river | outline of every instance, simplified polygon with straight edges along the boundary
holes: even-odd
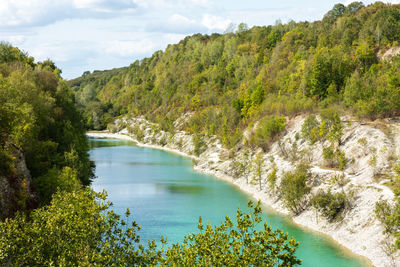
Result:
[[[113,203],[113,209],[120,214],[124,214],[127,207],[131,211],[133,218],[143,228],[139,233],[142,240],[154,239],[159,240],[161,236],[166,237],[171,244],[182,240],[185,234],[196,232],[198,219],[200,215],[204,222],[208,221],[213,225],[221,223],[228,214],[234,221],[237,207],[247,211],[247,203],[251,198],[233,185],[210,176],[193,171],[190,159],[167,152],[153,149],[137,147],[133,142],[114,139],[96,139],[90,138],[90,158],[96,162],[96,177],[92,186],[95,191],[107,190],[109,198]],[[301,243],[296,255],[303,260],[302,266],[319,267],[329,266],[336,267],[345,267],[367,266],[362,260],[336,244],[325,236],[306,230],[295,225],[286,217],[264,208],[263,217],[273,229],[280,228]]]

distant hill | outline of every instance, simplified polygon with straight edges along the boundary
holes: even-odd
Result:
[[[398,55],[386,60],[379,60],[378,53],[397,46],[400,39],[400,6],[377,2],[365,7],[360,1],[347,5],[337,4],[320,21],[279,24],[248,29],[244,23],[233,33],[205,35],[197,34],[185,38],[177,44],[168,46],[165,51],[156,51],[151,57],[136,61],[128,67],[86,74],[68,82],[75,92],[79,108],[83,111],[87,128],[94,129],[103,129],[116,117],[128,113],[134,116],[144,115],[147,119],[161,124],[164,130],[172,128],[172,122],[187,112],[193,113],[186,125],[186,130],[211,135],[216,134],[225,146],[233,146],[241,139],[244,129],[267,115],[273,114],[291,116],[301,113],[317,111],[331,107],[338,111],[351,113],[362,117],[373,118],[400,115],[400,59]]]

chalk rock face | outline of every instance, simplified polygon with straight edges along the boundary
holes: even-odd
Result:
[[[4,220],[5,218],[12,217],[16,211],[20,210],[24,210],[33,208],[37,206],[37,196],[34,192],[32,186],[32,179],[29,171],[26,165],[25,158],[23,153],[17,149],[14,149],[13,154],[15,158],[13,169],[9,175],[5,176],[0,176],[0,220]]]

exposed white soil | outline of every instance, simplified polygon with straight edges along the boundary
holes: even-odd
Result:
[[[382,60],[389,60],[400,53],[400,47],[396,46],[395,47],[391,47],[387,49],[382,49],[378,54],[378,58],[380,58]]]
[[[376,202],[380,200],[388,200],[391,204],[394,199],[394,193],[384,183],[389,182],[380,176],[391,172],[391,165],[394,161],[394,156],[400,154],[400,123],[393,120],[364,123],[344,117],[344,129],[340,144],[340,148],[345,154],[348,161],[346,168],[342,171],[327,168],[322,155],[323,148],[328,146],[328,142],[318,142],[312,145],[300,137],[301,127],[304,121],[305,116],[299,116],[288,121],[285,134],[281,137],[281,142],[272,144],[269,152],[263,154],[264,163],[261,186],[261,191],[258,181],[254,181],[255,171],[251,163],[246,167],[246,171],[238,178],[234,162],[240,162],[244,157],[246,149],[241,149],[234,154],[225,148],[215,136],[203,138],[205,145],[198,157],[194,155],[193,136],[185,132],[177,130],[174,135],[161,131],[158,125],[148,122],[143,118],[121,119],[114,124],[127,127],[116,133],[102,132],[88,132],[87,136],[103,138],[115,138],[133,140],[140,146],[166,150],[192,158],[195,164],[194,169],[214,176],[232,183],[255,198],[261,200],[263,204],[281,213],[290,215],[295,223],[313,230],[329,235],[336,241],[353,252],[369,259],[374,266],[400,266],[400,260],[399,253],[394,254],[387,252],[386,245],[393,241],[391,237],[383,234],[384,227],[376,218],[374,211]],[[336,192],[344,192],[351,198],[351,209],[347,210],[340,220],[329,222],[309,204],[302,213],[297,215],[291,214],[277,193],[276,189],[269,190],[266,178],[275,165],[277,172],[276,187],[279,187],[280,181],[284,173],[293,170],[299,161],[305,161],[312,166],[311,177],[307,184],[312,188],[308,197],[310,198],[320,190]],[[175,126],[178,130],[190,114],[175,122]],[[259,151],[249,151],[250,162],[254,162],[256,155]],[[293,143],[296,143],[297,149],[293,149]],[[343,177],[339,183],[337,177]]]

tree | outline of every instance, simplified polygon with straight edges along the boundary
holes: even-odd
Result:
[[[273,116],[267,116],[262,119],[259,124],[254,134],[252,142],[256,145],[260,147],[265,151],[266,151],[271,143],[277,139],[280,133],[284,130],[286,123],[286,119],[282,116],[277,116],[271,115]]]
[[[292,266],[302,263],[295,255],[298,244],[295,240],[279,230],[273,231],[265,222],[262,230],[256,230],[257,225],[261,222],[261,208],[259,202],[256,206],[250,201],[248,206],[253,210],[253,214],[247,214],[238,209],[235,226],[228,216],[220,226],[213,227],[208,225],[204,228],[200,217],[198,227],[200,233],[187,235],[182,243],[177,243],[164,250],[163,246],[157,247],[154,241],[150,241],[147,246],[140,244],[139,227],[134,221],[128,225],[126,220],[121,220],[120,216],[109,210],[111,204],[106,201],[106,193],[96,193],[89,189],[79,189],[72,192],[58,192],[54,197],[50,205],[32,212],[29,219],[23,214],[19,214],[14,218],[0,222],[0,264],[7,265],[47,266],[52,265],[93,266],[91,265],[112,266],[177,265],[192,266],[197,264],[220,266],[254,265],[259,266]],[[128,209],[125,216],[129,219],[130,213]],[[161,243],[166,245],[166,240],[162,238]]]
[[[288,236],[279,230],[273,231],[265,222],[262,230],[257,231],[256,227],[261,221],[261,212],[260,201],[256,206],[251,202],[247,205],[254,210],[252,215],[244,213],[238,208],[236,219],[236,224],[234,225],[230,218],[226,217],[225,222],[218,226],[213,227],[208,224],[205,228],[200,217],[198,227],[201,232],[198,234],[193,234],[186,236],[182,244],[177,244],[166,251],[166,258],[163,263],[167,265],[174,265],[197,266],[197,265],[208,266],[294,266],[302,263],[294,255],[298,245],[294,239],[288,239]]]
[[[240,33],[239,34],[249,30],[248,26],[247,24],[242,22],[242,23],[239,24],[237,29],[236,33]]]
[[[253,163],[253,167],[255,172],[255,176],[253,177],[253,181],[258,182],[259,184],[259,190],[262,190],[262,169],[264,161],[263,157],[263,153],[258,153]]]
[[[306,184],[309,176],[308,169],[310,168],[306,165],[302,163],[298,165],[294,171],[285,173],[283,177],[280,185],[280,189],[282,193],[284,202],[287,208],[291,211],[296,214],[300,213],[303,210],[306,203],[305,202],[304,196],[309,193],[310,189]]]
[[[355,13],[360,9],[365,6],[364,5],[362,2],[353,2],[348,5],[347,6],[345,10],[345,13],[351,13],[349,14]]]
[[[346,10],[346,8],[343,4],[339,3],[337,4],[335,4],[333,8],[325,15],[325,17],[333,19],[335,19],[339,17],[343,16]]]

